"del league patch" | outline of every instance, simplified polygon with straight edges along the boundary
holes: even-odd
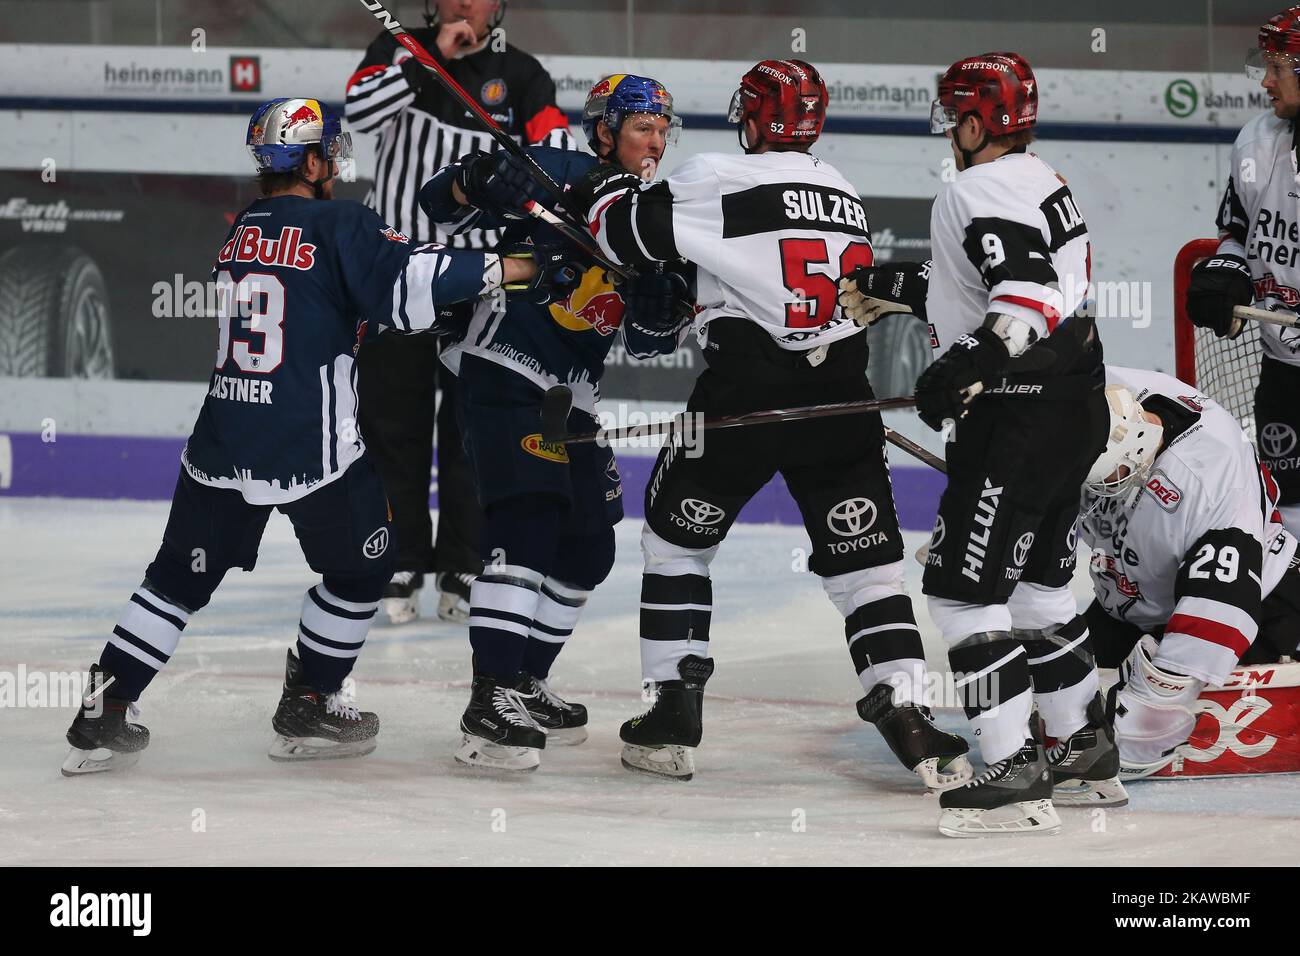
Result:
[[[1167,512],[1172,513],[1177,510],[1182,498],[1181,490],[1160,470],[1156,470],[1149,477],[1144,487],[1144,492],[1154,498],[1158,505]]]

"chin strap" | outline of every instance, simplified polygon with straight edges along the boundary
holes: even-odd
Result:
[[[973,156],[981,151],[988,145],[991,140],[991,136],[986,128],[982,139],[978,145],[973,149],[967,149],[962,147],[958,143],[958,149],[962,156],[965,169],[970,169],[973,164]]]
[[[331,174],[319,180],[310,180],[303,174],[301,166],[295,168],[294,173],[295,177],[302,183],[312,188],[315,200],[320,200],[324,199],[324,186],[336,178],[337,173],[333,171],[337,168],[332,160],[330,163]]]

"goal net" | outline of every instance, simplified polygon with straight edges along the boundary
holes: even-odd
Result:
[[[1218,239],[1197,239],[1186,244],[1175,259],[1174,302],[1176,377],[1197,387],[1199,391],[1215,400],[1234,415],[1248,434],[1254,436],[1254,397],[1262,354],[1257,325],[1247,321],[1240,335],[1234,339],[1219,338],[1212,331],[1193,326],[1186,313],[1186,299],[1193,266],[1217,251]]]

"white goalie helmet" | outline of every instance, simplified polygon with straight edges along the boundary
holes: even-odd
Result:
[[[1142,407],[1130,390],[1120,385],[1108,385],[1105,390],[1109,416],[1109,429],[1106,447],[1091,467],[1085,482],[1087,492],[1099,497],[1111,497],[1120,495],[1140,485],[1155,459],[1163,434],[1162,426],[1147,420]]]

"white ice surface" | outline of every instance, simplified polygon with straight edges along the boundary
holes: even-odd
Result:
[[[706,731],[694,782],[680,784],[627,773],[619,764],[618,724],[641,709],[636,631],[640,562],[635,521],[620,526],[618,567],[590,601],[583,623],[552,674],[558,691],[590,707],[592,738],[580,747],[548,749],[536,774],[504,779],[457,769],[450,757],[468,690],[469,649],[465,629],[431,620],[434,596],[425,591],[424,619],[397,629],[374,628],[356,671],[361,704],[381,716],[380,748],[362,759],[295,765],[274,764],[266,757],[273,711],[304,588],[313,583],[286,518],[272,516],[255,573],[232,572],[210,606],[192,621],[171,664],[142,697],[142,719],[154,735],[137,768],[124,773],[65,780],[59,773],[71,709],[0,708],[0,864],[817,864],[1204,865],[1293,864],[1300,844],[1300,786],[1295,777],[1136,783],[1130,808],[1106,813],[1064,809],[1060,836],[955,841],[937,834],[937,800],[897,765],[875,730],[857,719],[852,703],[862,694],[845,652],[841,621],[811,574],[793,572],[792,549],[806,547],[801,528],[744,526],[734,529],[716,562],[712,653],[718,664],[706,701]],[[85,669],[96,657],[120,610],[155,550],[167,515],[165,504],[0,498],[0,672]],[[917,598],[931,666],[946,669],[944,649]],[[947,709],[938,718],[948,730],[966,731],[962,715]],[[911,588],[919,596],[919,567],[908,559]],[[794,832],[799,810],[807,829]],[[908,534],[910,550],[925,536]]]

